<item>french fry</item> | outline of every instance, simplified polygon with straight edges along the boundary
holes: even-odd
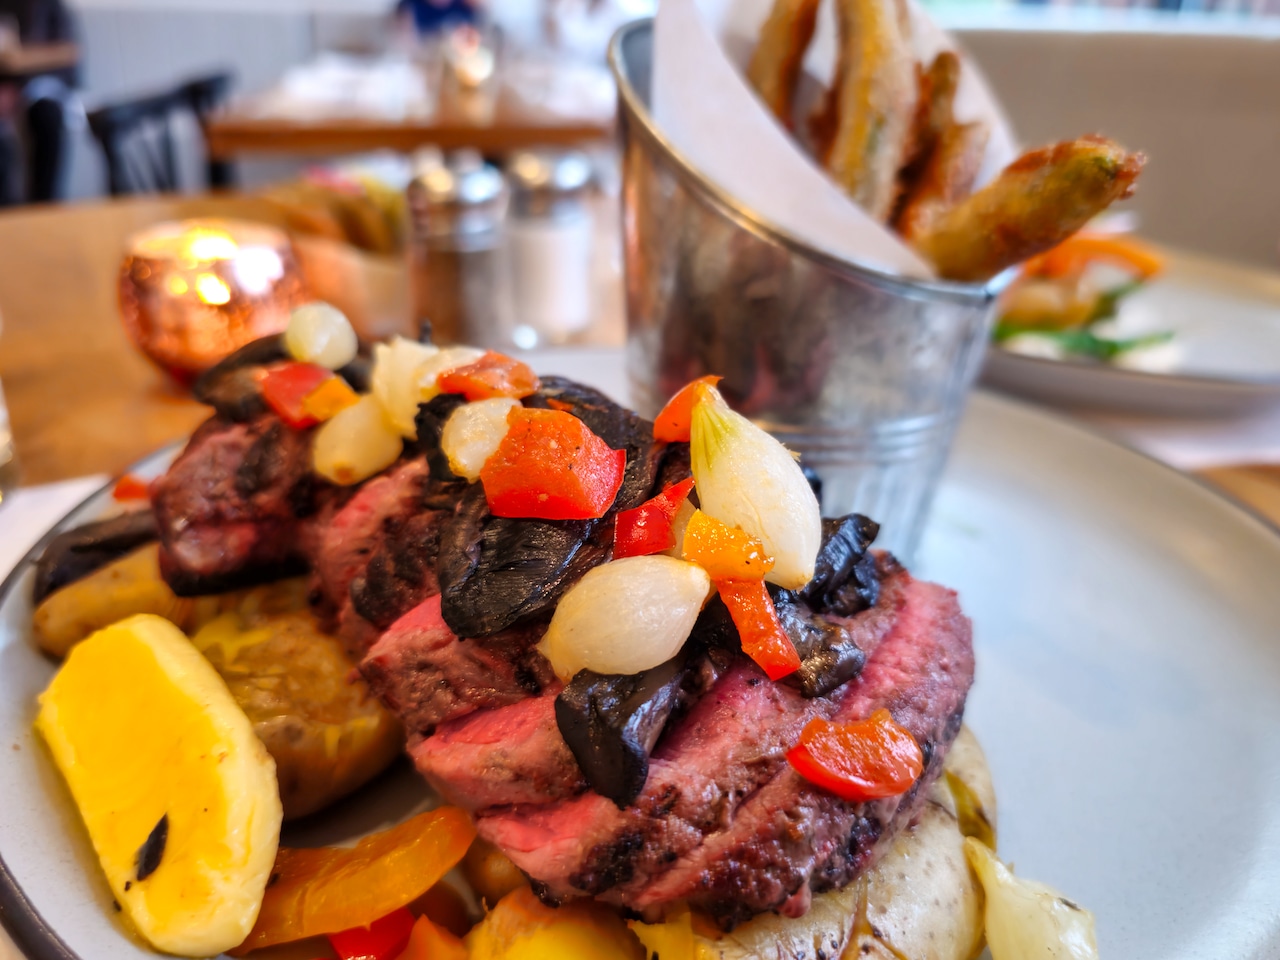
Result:
[[[969,195],[982,163],[989,135],[987,125],[980,123],[952,124],[941,133],[917,178],[907,190],[895,224],[897,231],[911,244],[924,236],[945,212]]]
[[[874,218],[885,223],[892,214],[898,194],[898,173],[907,158],[918,96],[917,74],[905,20],[895,0],[837,0],[840,46],[836,77],[825,110],[837,119],[824,165],[848,195]]]
[[[1116,143],[1100,137],[1087,137],[1030,151],[1011,163],[994,181],[943,213],[915,242],[915,247],[933,263],[942,277],[965,281],[983,281],[1012,265],[1059,244],[1113,202],[1130,195],[1146,159],[1142,153],[1130,153]]]
[[[747,69],[748,80],[770,110],[785,127],[791,129],[793,96],[803,59],[814,33],[819,0],[776,0],[761,30],[759,39]]]

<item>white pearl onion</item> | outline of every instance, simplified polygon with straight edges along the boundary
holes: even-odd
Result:
[[[295,360],[316,364],[334,371],[355,360],[358,352],[358,340],[355,332],[347,318],[340,310],[325,302],[313,302],[298,307],[292,313],[285,334],[286,349]]]

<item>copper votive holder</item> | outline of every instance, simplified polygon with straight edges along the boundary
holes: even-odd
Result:
[[[242,221],[202,219],[160,223],[130,237],[119,278],[120,311],[127,333],[144,355],[181,382],[186,382],[250,341],[285,330],[292,309],[310,298],[287,235],[271,226]]]

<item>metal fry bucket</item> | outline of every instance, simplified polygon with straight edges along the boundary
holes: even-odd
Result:
[[[725,399],[797,451],[821,478],[824,516],[858,511],[881,523],[880,545],[911,561],[969,391],[981,365],[999,284],[977,285],[912,280],[880,273],[819,250],[769,223],[703,177],[666,140],[649,113],[653,33],[651,19],[624,26],[611,40],[610,62],[618,85],[623,152],[623,216],[628,332],[627,362],[633,402],[650,416],[681,386],[699,375],[720,374]]]

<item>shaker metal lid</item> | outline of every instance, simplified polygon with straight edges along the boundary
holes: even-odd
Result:
[[[593,171],[589,157],[581,151],[575,150],[562,151],[528,150],[515,153],[508,165],[508,177],[515,192],[522,193],[540,193],[563,194],[573,193],[583,189],[590,183]]]
[[[504,187],[503,175],[494,167],[485,163],[478,153],[471,151],[459,151],[447,166],[438,156],[418,165],[413,182],[422,192],[427,203],[433,205],[450,205],[473,206],[491,203],[501,198]]]

